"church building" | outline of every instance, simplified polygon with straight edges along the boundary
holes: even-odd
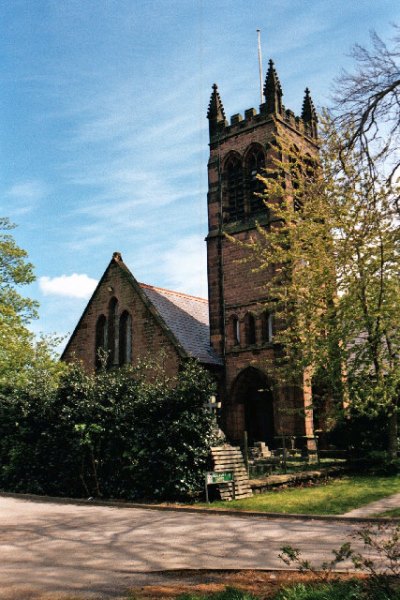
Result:
[[[81,360],[88,370],[99,368],[99,350],[105,350],[110,368],[133,363],[138,359],[164,351],[166,375],[174,376],[185,360],[195,358],[216,376],[222,405],[221,426],[231,443],[241,443],[246,430],[250,443],[263,441],[272,448],[278,444],[279,436],[286,435],[312,438],[314,433],[310,390],[306,385],[290,388],[278,385],[268,367],[274,360],[274,316],[265,309],[267,301],[263,280],[265,273],[253,271],[249,262],[243,262],[246,250],[226,236],[245,242],[252,236],[258,235],[256,223],[267,228],[270,221],[268,210],[259,195],[263,188],[256,175],[273,165],[276,137],[283,132],[304,155],[314,158],[318,155],[317,115],[307,88],[300,118],[283,106],[282,88],[274,66],[270,60],[264,87],[265,100],[257,111],[251,108],[227,121],[217,86],[213,86],[208,112],[210,143],[210,156],[208,164],[208,231],[207,235],[208,301],[181,293],[162,289],[138,282],[123,261],[119,253],[115,252],[67,345],[62,357],[66,361]]]

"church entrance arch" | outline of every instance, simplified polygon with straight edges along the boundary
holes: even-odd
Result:
[[[250,446],[256,442],[262,441],[266,443],[268,447],[273,448],[275,444],[274,407],[274,401],[271,383],[263,372],[253,367],[248,367],[239,374],[234,382],[232,390],[232,398],[235,404],[243,405],[244,424],[244,430],[247,431]]]

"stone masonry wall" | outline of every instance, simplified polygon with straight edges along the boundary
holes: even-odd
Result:
[[[103,314],[107,317],[109,302],[114,297],[118,299],[118,314],[126,310],[132,315],[132,347],[131,354],[133,363],[138,359],[142,359],[148,356],[156,358],[160,351],[165,351],[165,371],[167,376],[174,376],[178,372],[180,361],[177,351],[132,286],[128,275],[119,265],[112,261],[77,327],[63,356],[66,361],[80,360],[88,371],[93,371],[95,367],[95,347],[96,323],[99,316]]]

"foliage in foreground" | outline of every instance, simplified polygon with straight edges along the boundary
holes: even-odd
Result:
[[[301,553],[298,549],[288,546],[282,548],[279,558],[288,566],[294,567],[303,573],[307,572],[312,573],[321,583],[328,583],[338,581],[335,572],[339,566],[350,562],[354,569],[368,575],[361,588],[361,595],[347,596],[349,598],[372,600],[400,600],[400,525],[396,526],[386,524],[375,527],[366,526],[359,529],[351,536],[356,540],[363,542],[363,552],[356,552],[348,541],[337,550],[332,550],[333,559],[325,562],[319,567],[314,566],[310,561],[302,558]],[[287,600],[297,600],[297,596],[289,596]],[[315,596],[309,596],[310,600]],[[285,596],[282,600],[286,600]]]
[[[369,596],[368,583],[364,580],[351,579],[342,581],[338,580],[329,582],[299,583],[289,587],[282,588],[278,593],[271,597],[274,600],[367,600],[373,598]],[[257,600],[257,597],[250,593],[233,587],[228,587],[223,591],[205,595],[189,594],[185,594],[178,596],[178,600]],[[399,600],[400,594],[395,592],[389,596],[383,591],[374,591],[373,600]]]
[[[204,471],[212,439],[213,419],[205,407],[212,392],[212,385],[209,374],[192,362],[178,376],[175,382],[166,381],[161,372],[156,373],[154,365],[145,365],[134,369],[103,371],[96,375],[87,375],[79,365],[75,365],[63,375],[57,388],[50,389],[44,394],[42,388],[0,389],[0,488],[10,491],[81,497],[112,497],[130,499],[146,498],[159,499],[181,499],[189,497],[202,488]],[[149,368],[152,378],[149,384]]]

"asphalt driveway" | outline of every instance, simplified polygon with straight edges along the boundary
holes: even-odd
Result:
[[[275,569],[283,566],[277,555],[281,547],[288,544],[299,547],[306,557],[317,563],[331,557],[331,548],[338,548],[356,526],[352,523],[311,520],[266,518],[151,510],[88,505],[60,504],[0,496],[0,598],[35,598],[37,593],[49,593],[52,599],[55,593],[84,594],[85,598],[102,596],[108,598],[117,596],[130,586],[161,582],[163,577],[159,571],[178,569]]]

